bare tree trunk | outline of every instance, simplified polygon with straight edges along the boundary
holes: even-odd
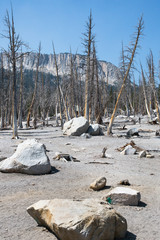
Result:
[[[107,133],[109,136],[112,132],[112,128],[115,116],[117,109],[117,108],[122,92],[125,85],[126,80],[128,76],[132,63],[134,58],[138,43],[139,38],[141,34],[143,27],[143,22],[142,17],[139,21],[139,23],[137,35],[133,50],[132,51],[131,57],[129,62],[127,70],[123,80],[123,84],[122,85],[119,93],[117,99],[113,112],[111,118],[107,131]]]
[[[70,119],[68,108],[67,103],[64,98],[63,92],[61,86],[60,87],[60,91],[62,98],[65,110],[66,120],[69,121]]]
[[[87,37],[86,41],[87,53],[87,67],[86,71],[85,88],[85,107],[84,114],[85,118],[89,121],[89,93],[90,77],[90,65],[91,49],[91,45],[93,40],[92,33],[92,27],[93,29],[92,22],[92,15],[90,12],[89,22],[87,24],[87,32],[86,37]]]
[[[157,97],[156,89],[155,84],[155,78],[154,67],[153,56],[152,51],[150,51],[150,55],[147,61],[148,64],[149,74],[150,83],[153,91],[155,106],[156,108],[157,116],[159,124],[160,124],[160,120],[159,109],[159,105]]]
[[[60,115],[61,125],[61,129],[63,129],[63,124],[62,109],[62,103],[61,99],[60,86],[59,77],[58,70],[58,66],[56,56],[54,45],[52,42],[53,47],[53,51],[55,64],[56,68],[56,75],[57,83],[58,95],[58,99],[60,111]]]
[[[31,104],[29,108],[27,119],[27,127],[31,126],[30,125],[30,120],[31,112],[35,103],[37,92],[37,87],[38,77],[39,67],[39,63],[41,51],[41,42],[39,45],[39,49],[37,58],[36,73],[35,81],[34,92],[32,98]]]
[[[149,118],[151,121],[151,115],[149,110],[147,97],[146,90],[146,84],[143,70],[142,65],[141,66],[142,79],[143,83],[143,91],[144,95],[145,103],[146,110]]]
[[[19,113],[18,120],[18,124],[20,128],[23,128],[22,119],[22,106],[23,92],[23,56],[21,56],[21,60],[20,75],[20,90],[19,105]]]
[[[4,75],[3,60],[3,55],[1,52],[1,128],[4,128],[4,116],[5,118],[4,111]]]

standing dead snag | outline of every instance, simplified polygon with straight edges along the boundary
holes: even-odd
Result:
[[[63,124],[62,111],[62,102],[61,98],[60,85],[59,79],[58,66],[56,56],[54,45],[52,42],[53,50],[54,58],[56,70],[56,76],[57,82],[58,96],[58,100],[60,111],[60,116],[61,124],[61,128],[63,128]]]
[[[4,128],[4,73],[3,58],[3,53],[1,53],[1,126],[0,127],[3,128]]]
[[[159,105],[157,97],[155,82],[155,69],[154,64],[152,51],[150,51],[150,54],[147,60],[147,62],[149,73],[149,82],[151,86],[151,88],[153,92],[154,100],[157,114],[158,122],[160,123],[159,109]]]
[[[7,56],[11,64],[12,76],[12,110],[13,128],[13,137],[11,138],[18,138],[17,121],[17,85],[16,68],[16,64],[18,60],[21,56],[21,54],[19,54],[19,51],[22,46],[23,46],[27,47],[25,45],[20,39],[19,35],[16,34],[14,20],[13,13],[13,9],[11,9],[11,21],[10,19],[8,11],[6,13],[5,20],[4,18],[5,25],[7,29],[7,33],[5,35],[1,34],[4,38],[8,39],[9,42],[7,50],[4,50],[4,52]]]
[[[143,81],[143,90],[145,102],[145,105],[148,116],[151,122],[151,116],[149,108],[147,96],[146,89],[146,83],[144,74],[143,69],[141,64],[142,81]]]
[[[137,34],[135,42],[133,46],[133,48],[129,49],[131,54],[130,58],[129,59],[129,63],[127,69],[127,70],[123,79],[123,82],[119,93],[117,99],[113,112],[111,118],[108,128],[107,133],[109,136],[112,132],[112,127],[115,116],[117,109],[118,104],[124,87],[125,85],[126,80],[130,71],[131,67],[136,51],[137,47],[138,47],[138,43],[139,39],[142,34],[144,24],[143,22],[143,18],[141,17],[139,21],[139,22],[137,30]]]
[[[19,103],[19,107],[18,120],[18,124],[20,128],[23,128],[22,119],[22,106],[23,92],[23,56],[21,56],[20,71],[20,90]]]
[[[91,71],[90,67],[91,51],[91,46],[94,39],[94,36],[92,34],[93,23],[92,22],[92,13],[90,12],[89,22],[88,20],[87,25],[87,33],[83,35],[85,36],[84,42],[85,42],[84,44],[86,49],[87,55],[87,62],[86,71],[85,88],[85,107],[84,114],[85,118],[89,121],[89,93],[90,79],[90,75],[91,75],[90,71]]]
[[[36,72],[35,81],[34,92],[33,94],[31,103],[29,109],[27,119],[27,127],[31,126],[30,125],[30,120],[31,112],[34,106],[36,98],[37,90],[38,75],[39,69],[39,63],[41,51],[41,43],[39,43],[38,55],[37,57]]]

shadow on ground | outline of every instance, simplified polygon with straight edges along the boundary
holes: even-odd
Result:
[[[122,240],[136,240],[137,236],[134,234],[128,231],[127,232],[126,237]]]

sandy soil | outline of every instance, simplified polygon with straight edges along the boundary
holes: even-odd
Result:
[[[94,198],[101,198],[107,194],[112,188],[117,186],[118,182],[124,179],[128,179],[131,184],[131,188],[141,191],[141,202],[138,207],[124,206],[115,206],[113,207],[126,218],[128,223],[128,232],[125,239],[150,240],[160,240],[160,144],[160,138],[155,136],[155,130],[160,127],[147,124],[135,125],[126,125],[127,128],[135,127],[146,131],[140,132],[140,137],[134,137],[127,139],[123,136],[118,138],[117,135],[124,135],[126,131],[119,131],[115,125],[113,137],[104,136],[98,136],[87,139],[80,137],[69,137],[63,135],[59,127],[51,127],[39,128],[35,130],[23,130],[19,131],[20,140],[11,140],[11,130],[0,131],[0,156],[10,157],[13,154],[18,144],[28,138],[35,138],[46,145],[48,151],[47,154],[49,156],[53,169],[52,174],[37,176],[31,176],[23,174],[8,174],[0,173],[0,239],[15,240],[46,240],[50,239],[54,240],[58,239],[50,232],[42,227],[38,227],[35,221],[26,213],[26,208],[37,201],[42,199],[65,198],[75,199]],[[138,155],[126,156],[121,155],[116,149],[131,141],[131,139],[139,146],[151,151],[155,158],[151,159],[145,158],[140,159]],[[90,182],[101,176],[107,177],[107,185],[104,190],[96,192],[89,189]],[[68,153],[79,160],[81,162],[67,162],[55,161],[53,158],[58,150],[64,153]],[[112,159],[100,158],[103,147],[107,147],[107,153],[112,155]],[[150,128],[154,132],[147,132]],[[95,162],[100,162],[103,164],[93,163]]]

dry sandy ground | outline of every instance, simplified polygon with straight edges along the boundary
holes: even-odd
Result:
[[[0,156],[11,156],[20,142],[28,138],[35,138],[46,145],[48,151],[47,153],[50,159],[53,169],[52,174],[40,176],[31,176],[23,174],[8,174],[0,173],[0,239],[15,240],[54,240],[58,239],[53,234],[42,227],[38,227],[35,221],[30,217],[26,211],[27,207],[41,199],[66,198],[74,199],[95,198],[101,198],[107,194],[113,187],[116,187],[119,181],[127,178],[131,184],[131,188],[141,191],[141,202],[138,207],[124,206],[115,206],[115,209],[123,215],[127,219],[128,225],[128,232],[125,239],[150,240],[160,240],[160,234],[160,152],[156,151],[150,151],[156,157],[152,159],[142,158],[141,160],[138,155],[126,156],[122,156],[115,148],[122,146],[131,140],[124,137],[117,137],[117,133],[124,135],[125,131],[120,131],[115,128],[113,137],[102,136],[98,136],[87,139],[80,137],[73,137],[63,136],[59,127],[46,127],[35,130],[21,130],[19,133],[20,139],[16,140],[11,140],[11,131],[0,131]],[[160,138],[155,136],[155,132],[142,132],[140,137],[131,137],[137,145],[148,150],[160,150]],[[104,190],[96,192],[89,189],[90,182],[101,176],[107,177],[107,185]],[[53,160],[56,151],[68,153],[77,158],[80,162],[67,163]],[[146,124],[141,125],[137,124],[134,126],[129,124],[127,128],[135,127],[142,130],[152,129],[154,131],[160,127]],[[107,147],[107,153],[112,155],[112,159],[103,159],[100,157],[103,147]],[[105,164],[92,163],[94,162],[102,162]]]

